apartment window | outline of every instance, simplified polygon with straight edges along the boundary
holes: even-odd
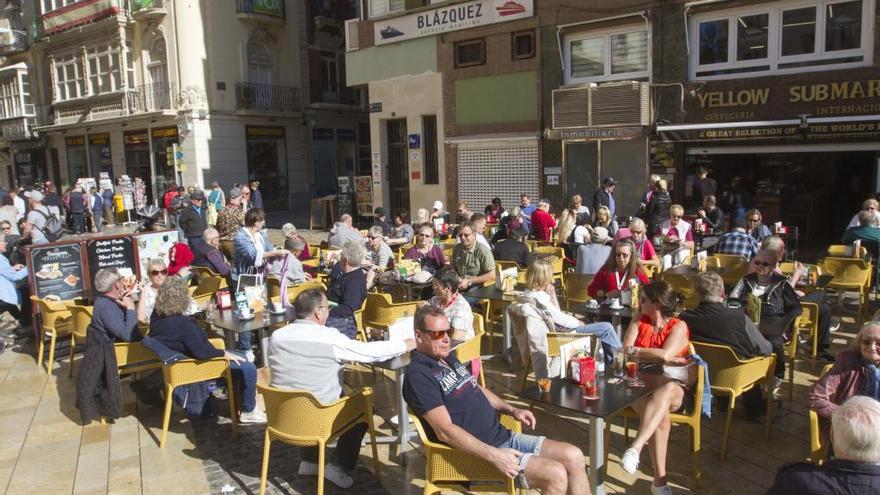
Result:
[[[44,14],[60,8],[74,3],[79,0],[42,0],[43,12]]]
[[[260,84],[271,84],[272,80],[272,63],[267,46],[264,43],[256,41],[250,41],[247,46],[248,60],[248,82]]]
[[[813,0],[806,3],[782,3],[771,6],[755,6],[694,16],[691,20],[691,78],[706,78],[742,77],[744,73],[769,72],[790,72],[812,70],[822,66],[837,68],[870,64],[871,59],[873,14],[874,2],[862,0]]]
[[[369,0],[369,18],[371,19],[385,16],[404,11],[405,9],[405,0]]]
[[[423,176],[423,180],[424,184],[439,184],[439,169],[438,158],[437,135],[437,121],[436,116],[422,116],[423,165],[424,169]]]
[[[485,39],[456,42],[454,48],[454,64],[456,68],[467,67],[481,65],[485,63]]]
[[[0,117],[5,118],[17,117],[22,115],[21,108],[21,101],[19,93],[19,80],[16,72],[13,71],[0,78]]]
[[[150,83],[159,86],[164,86],[167,82],[167,64],[166,43],[164,37],[158,37],[153,43],[149,55],[148,71],[150,79]]]
[[[573,33],[565,37],[565,43],[563,47],[565,67],[565,84],[628,79],[640,79],[649,77],[649,55],[650,47],[648,31],[643,25],[623,27],[608,30]]]
[[[84,95],[84,80],[78,57],[74,54],[70,54],[62,57],[56,58],[55,65],[56,76],[55,95],[57,101],[61,101],[78,98]]]
[[[86,58],[89,74],[90,93],[94,95],[108,93],[121,90],[123,85],[120,70],[119,49],[107,45],[88,49]]]
[[[532,58],[535,54],[535,35],[534,31],[516,32],[512,34],[512,58],[516,60]]]
[[[321,51],[321,70],[322,74],[321,85],[321,91],[322,101],[327,102],[337,102],[338,93],[338,65],[336,52]]]

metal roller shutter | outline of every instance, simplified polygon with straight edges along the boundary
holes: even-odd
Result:
[[[458,181],[459,199],[467,201],[472,211],[481,211],[495,197],[499,197],[507,210],[520,204],[520,194],[527,193],[536,202],[540,191],[539,158],[539,147],[537,142],[518,142],[507,144],[495,143],[480,144],[460,144],[457,151],[458,167]],[[455,205],[450,205],[450,210],[454,212]]]

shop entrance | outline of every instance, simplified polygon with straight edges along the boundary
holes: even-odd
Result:
[[[877,187],[877,170],[880,163],[880,151],[824,151],[803,146],[803,152],[739,153],[716,153],[709,149],[706,154],[688,154],[687,159],[687,174],[693,174],[698,166],[706,166],[710,171],[710,176],[717,180],[719,188],[719,204],[728,216],[731,212],[727,193],[734,175],[739,177],[748,192],[745,202],[746,209],[755,208],[761,210],[765,224],[781,221],[785,224],[798,226],[800,231],[800,246],[802,250],[813,248],[820,250],[828,245],[839,241],[851,217],[861,209],[861,202],[875,194]]]
[[[387,120],[387,126],[388,176],[390,208],[388,212],[388,219],[392,218],[393,212],[398,209],[404,209],[409,210],[409,178],[407,148],[407,128],[405,119]]]

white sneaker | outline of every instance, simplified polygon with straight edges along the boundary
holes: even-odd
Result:
[[[245,354],[245,358],[250,362],[254,362],[255,360],[255,355],[253,351],[252,350],[248,350],[243,354]]]
[[[353,478],[340,468],[329,462],[325,467],[324,474],[324,478],[340,488],[347,489],[353,485]]]
[[[781,393],[781,387],[784,381],[783,379],[778,377],[774,377],[774,382],[773,395],[777,395]]]
[[[316,476],[318,471],[318,467],[317,463],[306,461],[301,461],[299,467],[298,471],[298,475],[303,476]]]
[[[267,420],[266,414],[257,408],[256,407],[253,411],[249,412],[240,412],[239,419],[239,424],[265,424]]]
[[[668,484],[665,484],[661,486],[655,486],[652,482],[651,487],[651,495],[672,495],[672,491]]]
[[[621,466],[624,470],[630,474],[634,474],[637,470],[639,463],[639,452],[632,448],[628,448],[624,453],[622,457],[620,462]]]

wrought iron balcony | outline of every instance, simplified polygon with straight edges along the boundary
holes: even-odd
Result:
[[[175,89],[175,84],[167,82],[158,82],[137,86],[129,93],[128,98],[129,111],[132,113],[139,113],[175,109],[177,95]]]
[[[251,110],[267,112],[276,112],[285,113],[302,111],[300,88],[247,82],[239,82],[235,84],[236,94],[236,109],[241,110]]]
[[[152,21],[161,20],[167,13],[166,2],[163,0],[132,0],[130,4],[131,12],[132,17],[136,20],[143,21]]]
[[[236,0],[236,13],[239,19],[244,20],[251,20],[281,24],[285,24],[285,0]]]

